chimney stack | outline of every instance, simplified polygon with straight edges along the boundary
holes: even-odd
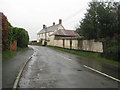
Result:
[[[59,24],[62,24],[62,19],[59,19]]]
[[[55,24],[55,22],[53,22],[53,27]]]
[[[45,27],[47,26],[43,25],[43,29],[47,28]]]

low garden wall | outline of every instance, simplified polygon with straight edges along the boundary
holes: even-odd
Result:
[[[61,47],[71,49],[82,50],[87,51],[98,52],[102,53],[103,51],[103,46],[102,42],[100,42],[92,40],[51,40],[53,41],[49,41],[47,44],[47,45]]]

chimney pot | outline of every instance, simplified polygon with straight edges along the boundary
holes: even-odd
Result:
[[[55,22],[53,22],[53,27],[55,24]]]
[[[62,19],[59,19],[59,24],[62,24]]]
[[[47,28],[45,27],[47,26],[43,25],[43,29]]]

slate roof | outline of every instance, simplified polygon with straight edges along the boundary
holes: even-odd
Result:
[[[79,37],[79,34],[74,31],[76,30],[69,30],[61,29],[57,31],[52,34],[52,35],[65,36],[75,37]]]
[[[45,31],[45,29],[43,29],[39,32],[37,34],[48,32],[54,31],[58,29],[58,27],[62,24],[55,24],[57,25],[47,27]]]

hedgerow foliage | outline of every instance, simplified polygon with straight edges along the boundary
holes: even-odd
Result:
[[[8,37],[9,43],[12,41],[17,40],[17,46],[20,47],[27,47],[27,46],[29,42],[29,37],[28,33],[25,29],[16,27],[11,27],[9,30]]]

